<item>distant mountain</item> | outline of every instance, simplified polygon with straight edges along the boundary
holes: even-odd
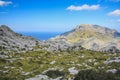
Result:
[[[24,36],[21,34],[16,33],[9,28],[9,27],[5,25],[1,25],[0,28],[0,48],[1,52],[2,50],[6,51],[4,50],[11,51],[27,51],[32,50],[35,45],[36,47],[36,44],[40,44],[40,41],[34,38],[30,37]]]
[[[64,39],[67,43],[72,44],[77,44],[78,46],[78,44],[85,48],[98,51],[104,51],[115,52],[119,52],[120,48],[120,33],[115,30],[103,27],[98,25],[86,24],[81,24],[83,25],[79,25],[74,29],[68,32],[61,34],[63,35],[57,36],[58,37],[51,39],[53,40],[57,40]]]

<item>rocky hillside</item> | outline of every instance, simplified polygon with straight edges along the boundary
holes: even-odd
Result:
[[[40,41],[32,37],[28,37],[21,34],[16,33],[13,31],[8,27],[4,25],[0,26],[0,51],[5,51],[7,52],[12,51],[16,52],[24,51],[24,52],[33,50],[34,51],[36,50],[34,49],[41,50],[54,51],[58,51],[73,50],[77,51],[82,49],[83,46],[84,48],[99,51],[104,51],[118,53],[120,52],[120,33],[115,30],[114,30],[97,25],[85,24],[81,24],[83,25],[79,25],[74,29],[68,32],[61,34],[61,35],[46,41]]]
[[[54,51],[59,51],[57,50],[64,51],[69,49],[72,50],[76,50],[76,51],[81,49],[82,47],[78,45],[70,45],[70,44],[65,41],[67,40],[62,39],[56,40],[52,40],[52,39],[45,41],[41,41],[36,39],[32,37],[25,36],[21,34],[16,33],[9,28],[9,27],[5,25],[1,25],[3,26],[0,26],[0,52],[3,51],[1,52],[5,52],[9,53],[8,52],[10,53],[11,51],[17,53],[21,53],[22,50],[22,52],[31,51],[41,50]]]
[[[119,52],[120,46],[120,33],[115,30],[103,27],[98,25],[86,24],[81,24],[83,25],[79,25],[74,29],[61,35],[56,37],[57,38],[53,38],[53,40],[58,40],[62,39],[66,40],[67,43],[72,44],[79,44],[83,47],[89,49],[100,51],[104,51],[115,52]]]
[[[6,51],[4,50],[11,51],[25,51],[32,50],[34,46],[37,46],[35,45],[40,44],[40,41],[37,40],[31,37],[28,37],[24,36],[21,34],[16,33],[9,28],[9,27],[5,25],[1,25],[0,28],[0,51],[3,51],[1,50]]]

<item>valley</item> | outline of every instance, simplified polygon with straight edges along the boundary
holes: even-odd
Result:
[[[41,41],[31,37],[25,36],[21,34],[16,33],[9,28],[9,27],[4,25],[0,27],[0,45],[1,43],[0,52],[0,80],[120,80],[120,51],[119,53],[120,48],[118,47],[120,47],[118,42],[120,37],[118,32],[114,30],[109,29],[108,28],[106,32],[106,28],[99,26],[85,24],[87,25],[81,25],[78,27],[69,32],[65,33],[45,41]],[[99,42],[103,42],[105,44],[103,48]],[[96,32],[100,32],[97,35]],[[92,48],[87,48],[90,46]],[[89,31],[91,31],[90,33],[89,35]],[[101,37],[100,35],[102,35],[102,39]],[[112,44],[110,43],[114,43],[114,45]],[[114,42],[110,41],[113,40]],[[90,39],[93,38],[92,40]]]

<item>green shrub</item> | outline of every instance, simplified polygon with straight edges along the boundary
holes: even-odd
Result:
[[[50,77],[51,78],[56,78],[62,76],[66,75],[65,74],[64,72],[57,70],[50,70],[48,71],[47,71],[46,75]]]
[[[115,73],[109,73],[111,72],[107,73],[104,71],[96,72],[98,71],[90,70],[83,70],[79,72],[76,76],[74,80],[118,80],[120,79],[120,76],[119,72],[118,72],[114,74]],[[119,74],[119,75],[118,76],[118,74]],[[118,78],[119,78],[119,79],[118,79]]]

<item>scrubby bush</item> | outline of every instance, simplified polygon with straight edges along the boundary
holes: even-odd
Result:
[[[111,72],[108,73],[104,71],[99,71],[99,72],[92,70],[83,70],[79,72],[76,76],[74,80],[120,80],[120,74],[118,75],[119,72],[118,72],[114,74],[115,73],[109,73]]]
[[[46,75],[50,77],[51,78],[56,78],[62,76],[66,75],[65,74],[64,72],[57,70],[50,70],[48,71],[47,71]]]

